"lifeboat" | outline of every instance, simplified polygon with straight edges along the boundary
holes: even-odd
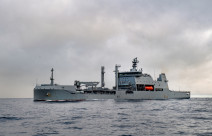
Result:
[[[153,91],[154,90],[153,86],[145,86],[145,89],[148,90]]]

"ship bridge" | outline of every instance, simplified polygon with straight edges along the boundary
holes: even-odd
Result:
[[[123,89],[136,90],[136,85],[135,78],[137,77],[141,77],[142,75],[142,69],[138,70],[137,69],[137,63],[138,63],[140,62],[136,59],[138,58],[134,58],[132,62],[133,63],[132,65],[132,69],[129,70],[131,71],[123,72],[118,72],[118,87],[119,89]]]
[[[142,69],[138,70],[137,69],[137,63],[139,62],[136,57],[132,62],[133,63],[132,67],[133,68],[129,70],[131,71],[123,72],[119,72],[117,68],[116,71],[118,76],[116,78],[118,85],[117,84],[118,90],[124,90],[141,91],[160,91],[164,90],[161,88],[167,88],[168,90],[168,83],[167,85],[168,80],[167,80],[165,75],[164,73],[160,74],[158,79],[156,80],[158,81],[153,80],[153,79],[149,74],[143,73],[142,74]]]

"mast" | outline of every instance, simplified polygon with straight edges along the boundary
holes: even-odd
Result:
[[[51,75],[50,79],[51,81],[51,85],[54,85],[54,81],[53,74],[54,69],[52,67],[51,71]]]

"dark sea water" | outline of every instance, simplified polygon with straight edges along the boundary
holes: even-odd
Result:
[[[76,102],[33,102],[33,99],[0,99],[0,136],[51,136],[55,135],[64,136],[108,136],[112,135],[117,136],[140,136],[144,135],[165,136],[176,136],[180,135],[187,136],[212,136],[212,98],[190,98],[192,99],[178,100],[154,100],[132,101],[99,100]]]

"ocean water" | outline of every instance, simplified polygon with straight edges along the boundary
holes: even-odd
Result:
[[[145,135],[162,136],[212,136],[212,98],[190,98],[192,99],[178,100],[154,100],[132,101],[99,100],[75,102],[34,102],[33,99],[0,99],[0,136],[53,136],[55,135],[64,136],[139,136]]]

